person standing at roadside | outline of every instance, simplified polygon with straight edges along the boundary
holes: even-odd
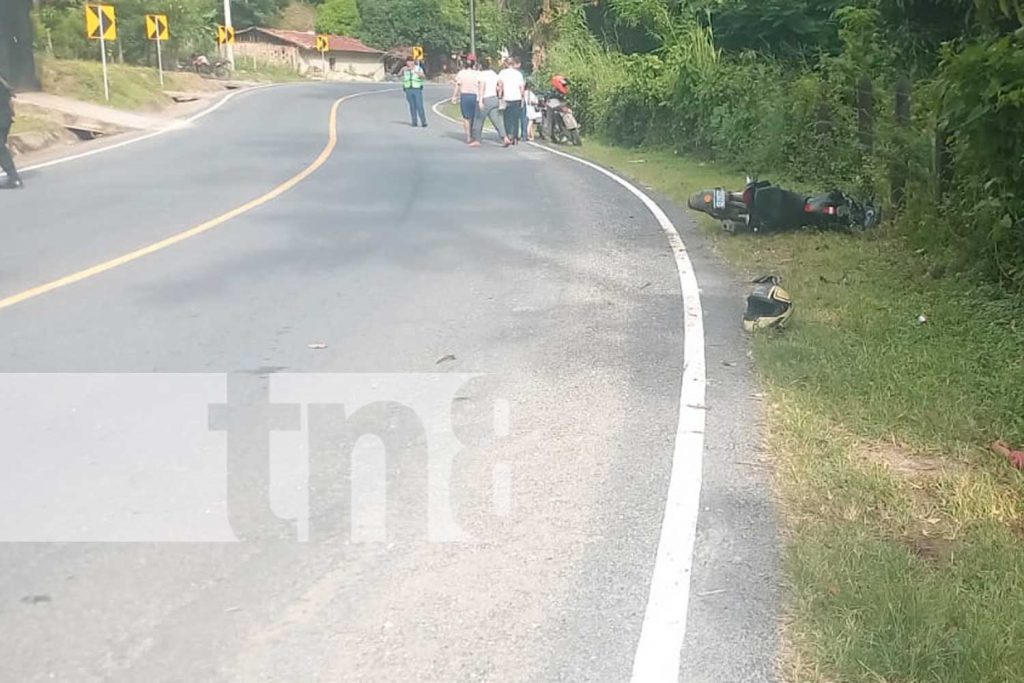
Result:
[[[474,63],[467,61],[455,77],[452,98],[452,103],[460,105],[461,112],[463,119],[463,125],[467,143],[473,143],[472,128],[478,110],[479,76]]]
[[[499,83],[498,74],[491,68],[489,60],[485,59],[481,62],[481,68],[479,72],[478,97],[478,110],[474,119],[471,146],[480,146],[485,118],[489,118],[506,148],[512,143],[506,133],[502,118],[498,112],[499,102],[498,89]]]
[[[0,75],[0,166],[6,175],[6,183],[0,187],[7,189],[18,189],[24,187],[18,173],[7,145],[8,138],[14,117],[12,100],[15,96],[13,89],[4,78]]]
[[[539,99],[531,84],[527,83],[525,88],[523,104],[524,106],[524,115],[526,120],[525,133],[528,140],[532,142],[535,138],[536,125],[541,120],[541,113],[539,109]]]
[[[525,80],[519,68],[519,60],[514,58],[509,60],[506,67],[499,74],[499,79],[501,86],[501,96],[505,103],[504,118],[506,133],[511,140],[513,144],[517,144],[524,136],[525,131],[522,131],[523,110],[522,105],[525,89]]]
[[[423,91],[425,75],[421,66],[410,56],[406,62],[406,66],[401,69],[399,74],[402,79],[403,87],[409,107],[413,127],[420,125],[427,127],[426,117],[423,98]]]

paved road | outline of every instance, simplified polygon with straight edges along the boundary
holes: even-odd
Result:
[[[124,264],[108,262],[249,203],[307,168],[325,147],[331,104],[357,86],[307,85],[244,93],[190,128],[26,175],[26,191],[0,195],[0,365],[6,390],[0,398],[0,542],[0,574],[0,681],[628,680],[645,610],[672,461],[683,364],[683,309],[674,259],[662,231],[640,202],[606,177],[538,149],[465,148],[457,128],[433,116],[428,130],[409,128],[401,94],[379,92],[341,105],[338,146],[319,169],[283,194],[203,233]],[[703,288],[710,385],[705,480],[681,679],[699,681],[771,681],[775,650],[776,560],[770,494],[757,458],[757,405],[736,317],[740,289],[692,234],[686,234]],[[22,301],[12,296],[83,270],[80,280]]]

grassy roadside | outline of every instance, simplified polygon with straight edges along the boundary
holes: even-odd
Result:
[[[236,60],[236,69],[234,73],[234,78],[263,82],[296,82],[309,80],[291,68],[270,63],[255,62],[239,56]]]
[[[21,113],[19,113],[14,121],[11,130],[11,135],[16,135],[26,133],[45,133],[61,129],[61,126],[57,123],[44,117]]]
[[[47,92],[65,97],[134,111],[157,110],[170,105],[172,100],[164,91],[192,91],[219,90],[222,86],[189,73],[165,72],[165,86],[161,88],[157,70],[148,68],[113,64],[109,65],[110,103],[104,97],[102,66],[99,62],[72,60],[61,60],[44,57],[38,63],[43,89]]]
[[[109,65],[110,102],[105,101],[103,86],[102,67],[100,62],[77,60],[62,60],[41,56],[38,62],[43,89],[50,93],[78,100],[134,111],[157,111],[172,105],[173,101],[166,91],[197,92],[211,92],[224,90],[224,83],[216,79],[207,79],[190,72],[164,71],[164,87],[160,85],[158,72],[151,68],[113,64]],[[290,69],[239,59],[234,78],[245,81],[276,82],[304,80]]]
[[[786,566],[791,596],[785,620],[785,675],[789,681],[934,681],[947,683],[1024,680],[1024,504],[1024,477],[986,449],[995,438],[1024,443],[1024,304],[991,287],[934,268],[928,254],[906,248],[892,227],[864,237],[807,233],[769,237],[733,237],[715,233],[709,219],[707,225],[722,256],[748,274],[780,273],[797,306],[793,322],[785,332],[756,335],[752,346],[768,396],[767,443],[773,455],[786,539]],[[665,153],[605,147],[590,140],[576,152],[662,191],[683,204],[689,193],[705,186],[741,184],[743,174]]]

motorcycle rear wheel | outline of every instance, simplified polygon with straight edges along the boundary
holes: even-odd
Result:
[[[574,146],[582,146],[582,140],[578,129],[574,129],[569,132],[569,138],[571,142]]]
[[[542,138],[550,142],[555,142],[554,135],[554,124],[552,119],[550,116],[546,116],[542,122],[541,133]]]

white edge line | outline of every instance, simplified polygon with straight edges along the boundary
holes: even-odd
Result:
[[[32,171],[50,167],[107,152],[141,142],[173,131],[182,130],[188,125],[214,112],[236,96],[246,93],[282,85],[274,83],[236,90],[229,93],[213,105],[187,118],[170,122],[167,126],[156,131],[116,143],[69,156],[64,156],[50,161],[24,167],[21,171]]]
[[[703,315],[697,278],[683,241],[675,226],[657,203],[641,190],[620,176],[594,163],[538,143],[529,143],[534,147],[577,162],[610,178],[638,198],[658,222],[672,249],[679,278],[684,306],[683,371],[678,420],[670,478],[655,564],[640,636],[634,657],[631,682],[636,683],[666,683],[679,681],[682,646],[685,640],[692,568],[701,491],[705,424],[706,369]],[[440,112],[438,106],[450,100],[442,100],[432,107],[435,114],[454,123],[459,122]]]

